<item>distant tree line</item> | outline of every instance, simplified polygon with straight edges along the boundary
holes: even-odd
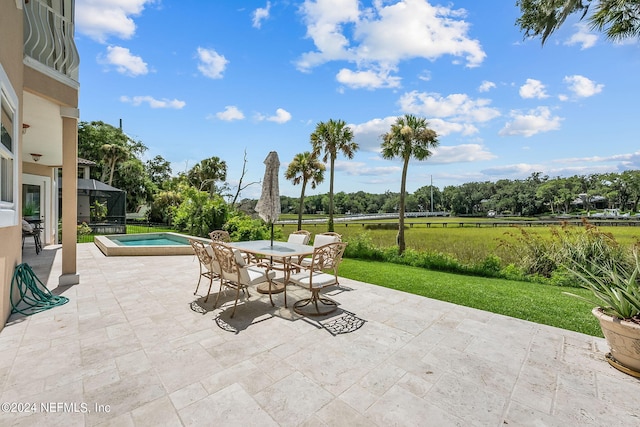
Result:
[[[548,214],[562,214],[606,208],[618,208],[624,211],[637,212],[640,201],[640,170],[629,170],[619,173],[594,174],[552,178],[539,172],[533,173],[525,179],[517,180],[502,179],[495,182],[472,182],[454,186],[446,186],[442,190],[433,186],[433,206],[431,205],[432,195],[432,187],[429,185],[418,188],[415,192],[406,194],[406,212],[435,211],[445,211],[455,215],[485,215],[490,209],[498,213],[529,216]],[[373,194],[360,191],[355,193],[337,192],[334,197],[335,212],[339,214],[376,213],[398,213],[400,200],[399,193],[387,191],[383,194]],[[322,194],[304,197],[303,214],[310,214],[328,211],[328,195]],[[299,199],[283,196],[281,201],[282,213],[298,213]]]

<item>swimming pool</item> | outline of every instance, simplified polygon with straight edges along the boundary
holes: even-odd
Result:
[[[107,235],[94,237],[94,242],[99,249],[107,256],[138,256],[185,255],[193,255],[193,250],[189,243],[188,239],[194,237],[172,232],[163,232],[161,233],[129,234]],[[209,244],[211,240],[200,238],[194,238]]]

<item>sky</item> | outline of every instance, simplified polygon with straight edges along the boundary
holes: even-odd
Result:
[[[255,182],[242,191],[241,198],[259,198],[265,158],[270,151],[277,151],[280,161],[280,193],[298,198],[302,189],[283,178],[286,167],[296,154],[311,150],[310,136],[319,122],[342,119],[352,128],[359,148],[352,159],[339,155],[335,167],[334,192],[400,192],[402,161],[383,159],[380,154],[381,137],[399,115],[410,114],[425,118],[438,136],[439,145],[428,159],[409,163],[407,189],[410,193],[430,183],[439,188],[471,182],[524,179],[537,171],[552,178],[640,169],[640,84],[640,44],[637,39],[615,44],[572,17],[542,47],[540,39],[525,39],[515,22],[520,12],[515,0],[483,2],[475,0],[299,0],[240,1],[234,0],[76,0],[76,42],[80,55],[80,119],[87,122],[100,120],[118,127],[121,119],[124,132],[148,146],[143,161],[159,155],[170,162],[174,174],[186,171],[205,158],[216,156],[227,163],[227,180],[234,191],[245,167],[244,185]],[[329,192],[329,170],[323,183],[306,195]]]

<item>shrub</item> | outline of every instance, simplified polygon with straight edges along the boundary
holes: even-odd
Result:
[[[373,244],[370,234],[366,232],[356,235],[355,237],[348,240],[348,244],[345,250],[345,255],[346,257],[370,260],[382,261],[384,258],[382,251]]]
[[[77,228],[77,234],[78,236],[89,235],[92,233],[92,229],[88,225],[86,222],[82,222],[82,224],[78,225]]]
[[[221,228],[226,223],[228,216],[228,206],[222,197],[218,195],[211,196],[209,193],[198,190],[192,187],[185,187],[182,191],[183,201],[175,211],[173,222],[174,227],[179,230],[195,236],[206,237],[210,231]]]
[[[630,266],[630,259],[623,248],[610,233],[605,233],[583,219],[583,226],[572,226],[565,223],[561,227],[551,227],[551,238],[545,238],[536,233],[532,233],[519,226],[519,235],[514,236],[514,242],[508,243],[504,241],[501,243],[517,254],[520,265],[527,275],[540,276],[549,279],[551,283],[560,284],[564,286],[579,286],[579,282],[574,274],[567,274],[564,264],[573,262],[591,269],[596,263],[605,264],[618,264],[624,266]]]
[[[266,240],[271,238],[271,227],[262,220],[254,219],[247,215],[239,211],[234,211],[226,223],[222,228],[229,232],[231,240],[236,241],[259,240]],[[278,240],[282,238],[282,232],[280,228],[274,229],[274,239]]]
[[[173,222],[173,218],[177,209],[181,204],[183,200],[181,192],[168,190],[170,191],[162,191],[156,194],[148,214],[149,218],[149,221],[170,224]]]
[[[368,230],[398,230],[398,226],[399,227],[397,223],[369,223],[371,224],[366,224],[364,228]],[[405,225],[405,230],[408,229],[407,225],[406,227]]]

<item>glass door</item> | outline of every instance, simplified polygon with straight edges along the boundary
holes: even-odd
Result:
[[[43,244],[49,244],[53,241],[54,221],[58,222],[52,211],[51,202],[51,178],[49,177],[27,174],[23,174],[22,185],[22,216],[28,221],[37,222],[42,231],[42,240]]]
[[[42,220],[45,218],[41,216],[43,201],[43,193],[40,185],[27,184],[23,184],[22,199],[22,215],[27,221]]]

